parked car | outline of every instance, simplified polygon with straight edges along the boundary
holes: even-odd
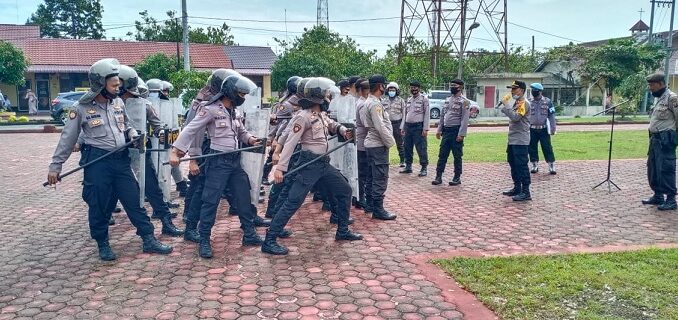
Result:
[[[51,115],[54,120],[61,121],[64,125],[68,120],[68,115],[69,111],[73,104],[79,100],[86,92],[66,92],[62,93],[59,93],[57,97],[51,102]]]
[[[428,93],[429,100],[430,118],[433,119],[440,119],[441,111],[444,104],[445,100],[451,96],[451,93],[448,91],[441,91],[435,90]],[[479,106],[476,101],[470,100],[470,118],[476,118],[479,112]]]

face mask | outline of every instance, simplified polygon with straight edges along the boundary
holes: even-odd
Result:
[[[388,95],[390,98],[394,98],[396,96],[396,92],[392,91],[390,91],[389,90]]]
[[[512,97],[514,100],[518,100],[521,96],[522,95],[512,95]]]
[[[534,91],[531,91],[532,96],[535,98],[539,97],[541,92],[536,90],[532,90]]]
[[[240,96],[241,95],[236,95],[235,100],[236,101],[233,101],[235,107],[240,106],[245,102],[245,98]]]
[[[113,93],[111,93],[106,89],[105,88],[101,91],[101,95],[106,98],[110,100],[117,98],[117,92]]]
[[[654,97],[658,98],[662,96],[665,92],[666,91],[666,87],[665,87],[655,92],[651,92],[653,96]]]
[[[452,87],[450,88],[451,94],[455,95],[460,92],[460,88],[456,87]]]
[[[326,112],[329,110],[329,102],[326,100],[324,100],[322,104],[320,104],[321,111]]]

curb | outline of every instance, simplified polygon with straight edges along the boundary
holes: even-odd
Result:
[[[0,129],[0,134],[10,134],[31,133],[60,133],[62,132],[62,128],[58,128],[53,125],[44,125],[42,129],[36,128],[18,128],[4,129]]]

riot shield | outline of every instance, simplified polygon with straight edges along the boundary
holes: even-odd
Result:
[[[146,117],[146,100],[141,98],[130,98],[125,101],[125,110],[128,117],[130,126],[140,133],[145,132],[147,120]],[[130,148],[129,152],[131,160],[131,166],[139,184],[140,192],[140,206],[144,207],[145,183],[146,156],[136,148]],[[141,143],[146,143],[146,141],[142,141]]]
[[[251,203],[256,206],[261,196],[260,191],[264,165],[266,159],[265,148],[261,148],[250,152],[242,152],[241,157],[241,165],[243,169],[248,175],[250,183]],[[257,137],[266,137],[269,127],[270,108],[264,109],[249,109],[245,114],[245,122],[244,120],[245,129],[251,134]]]
[[[262,105],[261,101],[262,97],[261,88],[257,88],[256,91],[250,93],[245,96],[245,101],[242,105],[238,107],[241,110],[246,114],[249,112],[254,111],[261,109],[261,105]],[[260,136],[265,138],[265,134]],[[269,110],[271,109],[266,109]]]
[[[353,197],[358,197],[358,180],[357,149],[355,143],[351,143],[343,147],[330,155],[330,163],[337,168],[348,181],[352,189]],[[347,95],[345,96],[340,96],[332,100],[337,117],[337,122],[345,124],[348,127],[355,127],[356,119],[356,102],[354,97]],[[330,148],[340,143],[338,139],[333,139],[330,143]]]

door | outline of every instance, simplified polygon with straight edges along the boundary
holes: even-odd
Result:
[[[484,89],[484,107],[487,108],[494,108],[495,106],[495,101],[496,87],[494,86],[485,86]]]
[[[40,80],[36,80],[36,93],[38,100],[38,112],[50,112],[50,101],[49,84],[49,80],[38,79]]]

